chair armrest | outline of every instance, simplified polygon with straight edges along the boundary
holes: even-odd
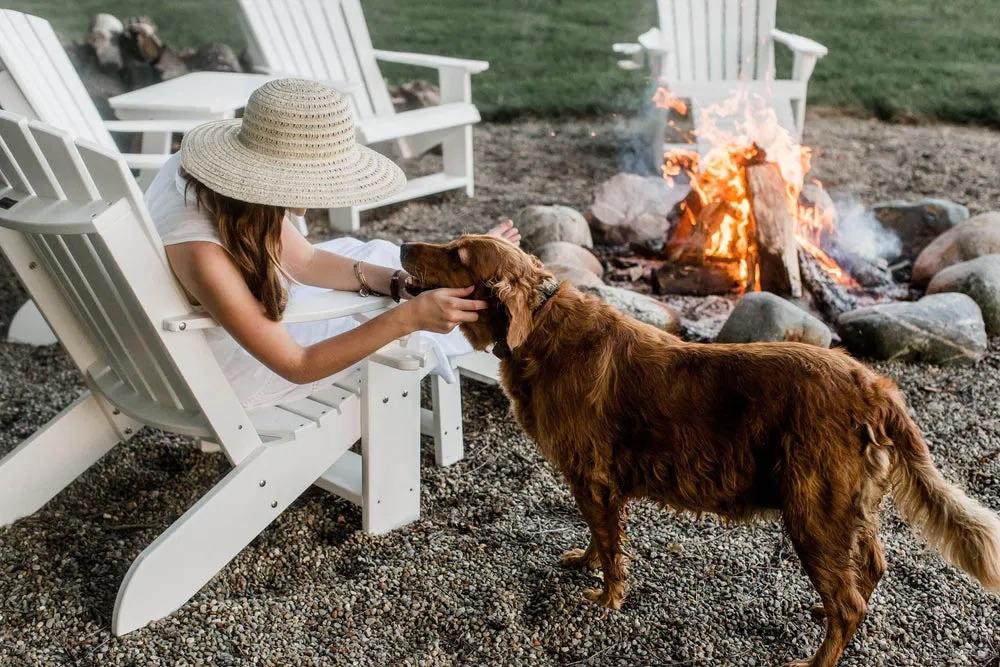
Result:
[[[127,165],[130,169],[141,170],[150,170],[159,169],[171,156],[171,154],[161,153],[128,153],[122,155]]]
[[[105,127],[111,132],[128,132],[132,133],[151,132],[176,132],[181,133],[189,131],[195,127],[207,121],[203,119],[162,119],[158,120],[104,120]]]
[[[778,29],[772,29],[770,36],[775,42],[783,44],[794,52],[798,54],[810,55],[819,58],[824,57],[828,52],[827,47],[811,39],[801,36],[785,32]]]
[[[425,54],[379,50],[373,50],[375,56],[379,61],[439,69],[460,69],[470,74],[476,74],[487,70],[489,66],[488,61],[465,59]]]
[[[363,297],[356,293],[336,290],[325,290],[300,295],[294,300],[290,302],[282,318],[282,322],[304,322],[331,319],[384,309],[394,304],[392,300],[387,297]],[[206,312],[193,311],[186,314],[165,318],[162,323],[163,330],[177,332],[208,329],[222,326]]]

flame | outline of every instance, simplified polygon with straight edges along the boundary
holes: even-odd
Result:
[[[671,186],[681,173],[687,176],[700,207],[698,212],[685,205],[681,224],[696,226],[702,215],[716,215],[720,204],[724,211],[710,236],[705,240],[704,255],[706,259],[737,262],[740,284],[751,289],[759,288],[759,270],[755,258],[752,207],[746,179],[746,167],[765,160],[777,164],[786,185],[786,200],[796,222],[796,235],[803,249],[812,254],[836,281],[847,284],[854,282],[820,247],[821,237],[832,232],[835,224],[835,211],[822,208],[819,204],[802,202],[800,198],[811,163],[812,149],[799,143],[780,124],[772,106],[761,96],[742,86],[725,100],[698,110],[696,137],[699,146],[707,147],[702,158],[698,151],[684,148],[670,149],[664,156],[662,174]],[[686,111],[688,105],[661,86],[652,99],[658,107]],[[822,191],[822,184],[814,179],[810,182],[817,191]]]

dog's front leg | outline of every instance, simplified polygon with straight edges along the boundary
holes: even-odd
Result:
[[[619,609],[625,596],[627,585],[627,565],[624,553],[624,540],[625,502],[613,494],[610,489],[590,486],[585,480],[572,485],[574,497],[591,533],[591,543],[581,555],[581,560],[592,560],[595,553],[604,575],[604,589],[585,589],[584,594],[587,599],[612,609]]]

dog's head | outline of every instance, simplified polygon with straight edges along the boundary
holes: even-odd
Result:
[[[544,289],[554,289],[556,283],[551,273],[545,270],[540,261],[509,242],[488,235],[465,235],[447,244],[405,243],[400,250],[403,267],[425,288],[475,286],[472,297],[486,301],[489,305],[478,321],[462,325],[463,332],[476,349],[483,349],[491,343],[504,341],[511,351],[524,343],[533,328],[533,311],[546,297]]]

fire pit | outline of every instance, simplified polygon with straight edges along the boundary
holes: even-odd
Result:
[[[870,290],[874,299],[885,295],[894,282],[886,264],[852,251],[839,240],[836,209],[819,181],[810,177],[811,150],[794,139],[780,124],[768,104],[748,91],[737,91],[727,100],[704,109],[698,124],[697,149],[666,147],[661,173],[670,186],[691,188],[672,214],[673,222],[661,250],[645,253],[644,268],[652,264],[649,276],[654,293],[691,295],[734,294],[761,290],[795,298],[811,296],[814,307],[831,322],[858,304],[851,291]],[[687,112],[684,103],[661,87],[653,98],[657,106],[680,113]]]

